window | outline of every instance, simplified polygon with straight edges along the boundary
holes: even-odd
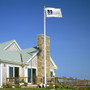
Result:
[[[51,70],[50,75],[52,78],[53,76],[53,72]]]
[[[9,67],[9,77],[13,77],[13,67]]]
[[[28,82],[31,83],[31,69],[28,69]]]

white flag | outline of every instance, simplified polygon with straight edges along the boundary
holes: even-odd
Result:
[[[46,17],[60,17],[61,19],[62,15],[60,7],[59,9],[55,8],[45,8],[46,13]]]

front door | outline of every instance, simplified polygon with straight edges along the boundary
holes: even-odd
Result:
[[[28,69],[28,82],[31,83],[31,69]]]
[[[19,67],[15,67],[15,84],[18,84],[19,82]]]
[[[32,76],[32,83],[35,84],[36,81],[36,69],[32,69],[32,70],[31,69],[28,69],[28,82],[31,83],[31,76]],[[32,73],[31,72],[32,71]],[[32,74],[32,75],[31,75]]]
[[[32,72],[33,76],[32,79],[33,77],[33,84],[37,83],[36,82],[36,69],[34,69],[32,70],[33,74]]]
[[[19,77],[19,67],[15,67],[15,77]]]

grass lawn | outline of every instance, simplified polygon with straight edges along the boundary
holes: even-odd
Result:
[[[46,90],[46,89],[37,89],[37,88],[0,88],[0,90]],[[48,90],[48,89],[47,90]]]
[[[0,90],[51,90],[51,89],[39,88],[0,88]],[[57,90],[79,90],[77,89],[54,89]],[[90,88],[86,89],[79,89],[82,90],[90,90]]]
[[[51,89],[46,89],[46,88],[0,88],[0,90],[51,90]],[[60,89],[60,88],[56,89],[55,90],[78,90],[78,89]],[[90,88],[85,89],[83,88],[83,89],[79,89],[79,90],[90,90]],[[53,90],[54,90],[54,89]]]
[[[39,88],[0,88],[0,90],[51,90],[51,89]],[[75,90],[73,89],[54,89],[57,90]]]
[[[36,89],[38,88],[0,88],[0,90],[50,90],[48,89],[43,89],[45,88],[41,89],[43,88],[38,89],[40,88]]]

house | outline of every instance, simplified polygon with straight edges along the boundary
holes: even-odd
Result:
[[[37,77],[41,77],[41,78],[44,77],[44,36],[42,35],[38,35],[37,38],[37,46],[32,48],[25,49],[21,49],[17,42],[14,40],[6,42],[0,44],[0,86],[1,86],[6,83],[13,82],[11,83],[18,81],[18,78],[25,78],[23,79],[24,81],[26,77],[27,79],[28,84],[32,84],[36,83],[36,79]],[[46,71],[46,75],[47,77],[51,77],[55,76],[55,71],[57,70],[57,66],[56,65],[50,56],[50,39],[47,35],[46,38],[46,68],[47,66]],[[40,81],[39,78],[37,80],[38,83]],[[13,80],[10,80],[11,79]]]

